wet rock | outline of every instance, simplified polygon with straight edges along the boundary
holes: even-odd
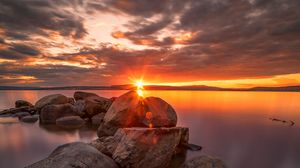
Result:
[[[112,158],[122,167],[129,167],[136,168],[140,167],[155,168],[159,168],[166,167],[170,164],[172,157],[176,152],[176,148],[180,145],[180,142],[187,138],[184,136],[188,130],[187,128],[173,127],[171,128],[120,128],[114,136],[114,149],[112,149]]]
[[[82,127],[85,123],[85,121],[81,118],[78,116],[65,116],[67,117],[62,117],[57,119],[56,121],[56,125],[60,127],[69,129],[78,128]]]
[[[44,107],[48,105],[55,105],[68,103],[68,101],[69,101],[67,97],[61,94],[51,94],[53,95],[49,95],[42,98],[38,100],[35,104],[35,108],[39,111]]]
[[[93,126],[94,125],[100,125],[103,121],[103,119],[105,115],[105,113],[100,113],[96,115],[95,115],[91,118]]]
[[[13,115],[17,113],[24,112],[33,113],[31,114],[35,113],[35,108],[27,106],[22,106],[24,107],[14,108],[6,109],[2,111],[0,111],[0,115],[7,114],[11,114]]]
[[[30,102],[23,100],[18,100],[15,102],[15,106],[16,108],[30,106],[28,107],[33,107],[33,106]]]
[[[226,167],[225,163],[221,160],[217,158],[209,156],[200,156],[195,158],[194,158],[187,161],[180,167],[183,168],[226,168]]]
[[[74,116],[78,115],[76,110],[75,110],[74,106],[68,103],[65,104],[49,105],[48,105],[43,108],[42,109],[40,113],[40,122],[43,124],[54,124],[56,123],[56,119],[67,116]]]
[[[70,168],[74,167],[79,168],[119,168],[116,164],[112,159],[98,151],[98,150],[90,145],[80,142],[74,142],[68,144],[62,145],[57,148],[46,158],[33,164],[26,167],[27,168]]]
[[[135,127],[171,127],[176,126],[177,120],[177,116],[175,110],[168,103],[163,100],[159,98],[153,97],[149,97],[145,98],[139,97],[135,91],[130,91],[119,97],[114,101],[105,116],[103,124],[101,124],[98,130],[98,135],[99,137],[103,136],[112,135],[115,133],[118,128]]]
[[[21,119],[22,122],[31,123],[36,123],[34,122],[38,121],[38,116],[34,115],[33,116],[29,115],[31,116],[26,116],[22,118]]]

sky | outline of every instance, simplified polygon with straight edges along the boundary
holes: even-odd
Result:
[[[212,86],[245,88],[259,86],[277,86],[300,85],[300,0],[294,0],[0,0],[0,86],[49,86],[108,85],[127,84],[142,78],[146,84],[177,85],[208,85]]]

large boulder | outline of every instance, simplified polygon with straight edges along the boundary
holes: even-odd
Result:
[[[23,100],[18,100],[15,102],[15,106],[16,108],[30,106],[28,107],[33,107],[33,106],[30,102]]]
[[[56,121],[56,125],[60,127],[69,129],[78,128],[82,127],[85,123],[85,121],[81,118],[78,116],[65,116],[67,117],[62,117],[57,119]]]
[[[46,158],[33,164],[26,167],[27,168],[74,168],[72,167],[81,168],[118,168],[117,164],[110,158],[100,152],[95,148],[87,144],[80,142],[74,142],[72,143],[66,144],[58,147]]]
[[[111,104],[112,101],[109,99],[103,97],[95,96],[89,96],[91,97],[87,97],[83,100],[85,100],[85,108],[84,110],[87,116],[91,118],[93,116],[99,113],[106,113],[108,109]]]
[[[38,100],[35,104],[35,109],[36,107],[39,112],[43,107],[45,107],[47,105],[51,105],[64,104],[69,102],[69,99],[65,96],[61,94],[51,94],[53,95],[49,95],[42,98]]]
[[[60,104],[52,105],[48,105],[43,108],[42,109],[40,113],[40,122],[44,124],[55,124],[57,119],[66,116],[75,116],[79,114],[77,112],[73,105],[67,103],[65,104]]]
[[[93,93],[77,91],[77,92],[74,93],[74,97],[76,101],[75,106],[79,111],[80,113],[85,114],[85,116],[90,118],[97,114],[107,112],[107,111],[110,106],[112,102],[112,100],[102,97],[99,96]]]
[[[219,159],[214,157],[208,156],[202,155],[204,156],[199,156],[192,159],[186,161],[181,167],[182,168],[226,168],[226,166],[224,162],[223,161]]]
[[[172,127],[176,126],[177,120],[177,116],[175,110],[168,103],[163,100],[159,98],[153,97],[148,97],[144,98],[139,96],[135,91],[130,91],[119,97],[113,102],[105,116],[103,124],[99,127],[98,132],[99,137],[103,136],[112,135],[115,133],[118,128],[137,127]]]
[[[114,145],[114,149],[107,149],[112,152],[112,158],[122,167],[129,167],[136,168],[140,167],[155,168],[162,168],[166,167],[170,164],[172,157],[176,152],[178,146],[182,143],[187,143],[188,137],[186,137],[189,128],[173,127],[171,128],[122,128],[118,130],[114,136]]]

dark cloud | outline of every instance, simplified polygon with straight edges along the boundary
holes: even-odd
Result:
[[[20,44],[14,44],[10,49],[17,52],[28,55],[32,56],[36,56],[36,55],[40,54],[40,52],[32,47]]]
[[[19,39],[25,39],[23,38],[29,34],[32,35],[40,34],[38,35],[48,35],[47,31],[54,31],[58,32],[63,36],[69,36],[75,38],[81,38],[87,33],[82,22],[83,19],[77,15],[66,10],[63,8],[72,5],[64,1],[60,2],[59,1],[33,0],[20,1],[18,0],[0,0],[0,24],[4,31],[8,31],[8,37]],[[14,32],[13,34],[10,32]]]

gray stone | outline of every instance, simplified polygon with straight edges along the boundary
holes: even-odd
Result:
[[[141,97],[134,91],[130,91],[117,98],[112,104],[109,109],[104,118],[104,122],[100,126],[98,130],[98,137],[112,135],[116,132],[118,128],[135,127],[171,127],[176,126],[177,120],[177,116],[175,110],[168,103],[163,100],[159,98],[153,97],[149,97],[145,98]]]
[[[172,157],[176,152],[176,148],[180,145],[180,143],[186,139],[188,128],[173,127],[171,128],[120,128],[114,136],[114,147],[112,157],[121,167],[129,167],[136,168],[140,167],[155,168],[161,168],[166,167],[170,164]]]
[[[26,116],[22,118],[21,119],[22,122],[31,123],[36,123],[34,122],[38,121],[38,116],[34,115],[32,116]]]
[[[48,105],[43,108],[42,109],[40,113],[40,122],[44,124],[54,124],[56,123],[56,119],[66,116],[74,116],[78,115],[76,110],[75,110],[74,106],[68,103],[66,104]]]
[[[30,106],[28,107],[33,107],[33,106],[30,102],[23,100],[18,100],[15,102],[15,106],[16,108]]]
[[[211,156],[207,156],[203,155],[203,156],[196,157],[192,159],[186,161],[181,167],[182,168],[226,168],[226,167],[225,163],[221,160],[217,158]]]
[[[27,168],[81,168],[118,168],[117,164],[110,158],[100,152],[95,148],[87,144],[80,142],[74,142],[72,143],[66,144],[58,147],[46,158],[33,164],[26,167]]]
[[[62,117],[57,119],[56,121],[56,125],[63,128],[78,128],[82,127],[85,123],[85,121],[81,118],[78,116],[65,116],[67,117]]]
[[[69,101],[67,97],[61,94],[51,94],[53,95],[49,95],[42,98],[38,100],[35,104],[35,108],[40,111],[42,108],[48,105],[52,105],[63,104],[70,102]]]

